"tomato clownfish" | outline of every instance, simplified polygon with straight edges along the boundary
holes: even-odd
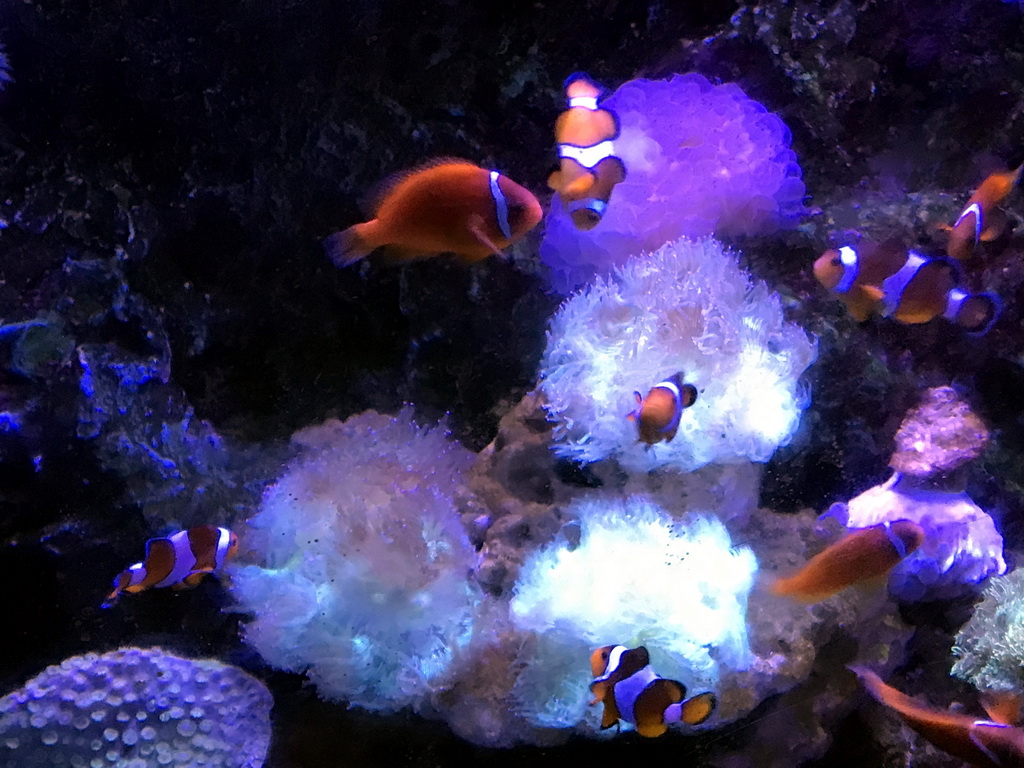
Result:
[[[549,188],[557,192],[576,228],[582,230],[592,230],[602,219],[615,185],[625,179],[626,170],[623,161],[617,156],[614,141],[619,135],[619,120],[613,111],[597,106],[602,89],[583,73],[574,73],[564,83],[569,108],[560,114],[555,125],[555,135],[560,160],[558,169],[548,179]]]
[[[771,585],[771,591],[778,595],[790,597],[809,603],[825,599],[852,585],[885,576],[900,562],[916,550],[926,537],[924,531],[917,523],[906,520],[898,520],[852,531],[810,559],[802,569],[790,577],[779,579]]]
[[[929,258],[906,248],[895,239],[877,243],[867,243],[858,248],[847,246],[826,251],[813,265],[814,274],[819,283],[842,301],[856,320],[863,321],[873,314],[889,317],[906,324],[924,323],[941,316],[975,335],[987,333],[1001,313],[1001,302],[994,293],[970,294],[958,287],[960,272],[955,262],[944,258]]]
[[[533,194],[504,175],[477,166],[465,160],[442,158],[397,175],[382,186],[373,209],[373,219],[328,236],[323,242],[326,253],[338,267],[344,267],[357,262],[379,247],[388,246],[398,260],[411,260],[450,252],[469,262],[479,261],[517,241],[538,224],[543,216],[541,206]]]
[[[698,395],[697,389],[691,384],[683,384],[682,373],[677,373],[652,387],[646,397],[642,397],[639,391],[634,391],[634,397],[638,407],[627,414],[626,418],[637,423],[639,441],[651,445],[662,441],[667,442],[674,438],[678,429],[683,410],[693,405]]]
[[[595,650],[590,658],[594,679],[589,688],[594,695],[591,705],[603,703],[601,728],[606,729],[623,720],[635,726],[640,736],[657,737],[666,732],[668,723],[683,722],[692,725],[701,724],[709,718],[716,706],[716,696],[708,691],[686,700],[686,687],[680,682],[660,677],[650,665],[648,650],[642,646],[629,650],[624,645],[608,646]]]
[[[981,719],[953,712],[934,709],[884,683],[876,673],[866,668],[853,666],[851,670],[856,674],[866,689],[877,701],[896,712],[907,725],[941,750],[978,768],[1005,768],[1024,765],[1024,729],[1004,723]]]
[[[966,260],[973,256],[976,245],[980,242],[995,239],[1002,231],[1007,223],[1004,216],[1000,216],[997,207],[1010,193],[1019,180],[1024,164],[1015,170],[998,171],[989,175],[974,192],[957,219],[949,229],[949,237],[946,248],[948,255],[961,260]]]
[[[204,525],[177,532],[167,537],[152,539],[146,543],[146,553],[143,561],[134,564],[113,579],[114,588],[101,607],[107,608],[114,604],[122,592],[135,593],[151,588],[169,587],[180,590],[197,586],[206,574],[217,574],[238,551],[238,537],[227,528]]]

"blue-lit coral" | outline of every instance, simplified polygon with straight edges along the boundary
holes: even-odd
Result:
[[[255,615],[245,626],[244,637],[272,666],[306,673],[324,697],[343,700],[368,709],[390,711],[421,704],[440,686],[453,659],[470,640],[478,591],[467,578],[476,558],[453,504],[461,473],[467,469],[473,455],[447,437],[444,428],[418,428],[408,410],[395,417],[370,412],[304,429],[293,437],[301,453],[266,492],[260,510],[239,533],[244,549],[261,564],[230,568],[233,594],[243,610]]]
[[[647,471],[660,466],[689,471],[713,462],[743,459],[766,462],[777,447],[791,439],[808,398],[799,376],[816,359],[816,344],[799,326],[784,319],[779,297],[740,268],[735,255],[710,238],[698,241],[678,240],[652,254],[635,257],[611,277],[602,279],[566,300],[552,321],[541,369],[540,388],[546,398],[549,418],[555,422],[556,453],[584,463],[615,457],[630,471]],[[625,415],[635,406],[633,391],[643,392],[679,370],[700,391],[696,403],[684,412],[675,439],[650,448],[638,442],[637,427]]]
[[[510,606],[512,621],[519,630],[533,633],[533,640],[525,646],[519,678],[514,691],[521,714],[536,726],[573,727],[587,716],[590,652],[607,644],[644,645],[650,650],[651,661],[660,674],[699,690],[714,689],[722,674],[746,668],[752,658],[747,636],[746,609],[758,562],[748,547],[733,547],[727,528],[716,517],[694,513],[676,519],[642,496],[625,499],[576,501],[569,510],[580,517],[581,531],[578,545],[562,539],[532,555],[523,566]]]
[[[100,655],[93,653],[72,657],[43,671],[20,689],[0,699],[0,767],[9,768],[116,765],[131,768],[162,768],[167,765],[218,768],[261,768],[266,757],[271,737],[271,694],[261,682],[237,668],[212,660],[188,660],[158,649],[124,648]]]
[[[550,269],[553,286],[564,292],[620,265],[632,254],[654,250],[679,237],[726,236],[764,234],[787,222],[803,210],[804,187],[789,130],[779,117],[748,97],[735,83],[715,86],[699,74],[676,75],[667,81],[635,80],[626,83],[600,105],[617,113],[622,131],[615,141],[615,154],[625,162],[626,178],[616,186],[600,225],[585,233],[576,229],[557,196],[552,202],[541,247],[541,257]]]
[[[957,633],[952,651],[956,659],[951,674],[969,681],[983,691],[1008,691],[1019,695],[1024,692],[1024,569],[1018,568],[1009,574],[989,581],[983,593],[983,598],[975,607],[972,617]]]

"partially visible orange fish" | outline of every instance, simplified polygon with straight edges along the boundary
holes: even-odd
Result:
[[[897,520],[851,532],[809,560],[803,568],[792,576],[776,580],[771,586],[773,593],[812,603],[825,599],[850,586],[886,575],[900,562],[920,546],[926,534],[917,523],[905,520]]]
[[[619,123],[615,113],[597,104],[603,90],[584,73],[573,73],[565,82],[568,109],[560,114],[555,124],[555,134],[561,166],[549,177],[548,184],[559,196],[577,229],[592,230],[602,219],[615,185],[624,180],[626,171],[624,163],[616,154],[614,142],[619,133]]]
[[[536,226],[542,218],[542,208],[532,193],[496,171],[489,171],[464,160],[443,158],[398,175],[380,191],[373,219],[328,236],[324,241],[325,252],[338,267],[345,267],[362,259],[378,247],[389,246],[403,261],[450,252],[471,263],[499,253]]]
[[[683,384],[682,373],[676,373],[650,389],[645,398],[638,391],[634,391],[637,408],[626,415],[628,419],[637,423],[639,441],[651,445],[659,442],[669,442],[674,438],[677,432],[683,411],[697,400],[698,392],[694,384]]]
[[[238,537],[227,528],[204,525],[177,532],[168,537],[152,539],[147,542],[144,560],[130,566],[114,579],[114,588],[103,604],[104,608],[112,606],[123,592],[136,593],[151,588],[171,587],[176,590],[196,587],[206,574],[217,574],[236,553],[238,548]]]
[[[907,725],[941,750],[978,768],[1010,768],[1024,766],[1024,729],[947,711],[936,710],[884,683],[876,673],[863,667],[850,667],[875,699],[896,712]]]
[[[1005,218],[995,215],[997,207],[1010,193],[1019,180],[1024,164],[1015,170],[998,171],[989,175],[974,192],[955,222],[949,229],[949,239],[947,245],[947,251],[949,255],[961,260],[966,260],[973,256],[975,247],[979,242],[993,239],[999,235],[1006,223]]]

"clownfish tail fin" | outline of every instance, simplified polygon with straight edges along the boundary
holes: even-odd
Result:
[[[359,224],[335,233],[322,240],[325,253],[337,267],[343,268],[355,263],[368,255],[376,247],[367,242],[364,231],[366,224]]]

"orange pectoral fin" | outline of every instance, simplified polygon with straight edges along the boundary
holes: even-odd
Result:
[[[984,219],[984,227],[980,235],[981,242],[989,242],[996,239],[1005,231],[1009,224],[1009,220],[1007,216],[1003,211],[997,209],[990,212]]]
[[[563,182],[562,172],[559,169],[550,174],[547,181],[548,187],[552,190],[557,192],[561,189]]]
[[[479,243],[490,250],[495,255],[502,256],[501,250],[486,234],[484,230],[484,222],[482,217],[478,214],[472,214],[468,220],[468,230]]]
[[[592,173],[588,172],[576,178],[561,191],[562,195],[573,199],[584,197],[594,185],[595,181],[595,177]]]

